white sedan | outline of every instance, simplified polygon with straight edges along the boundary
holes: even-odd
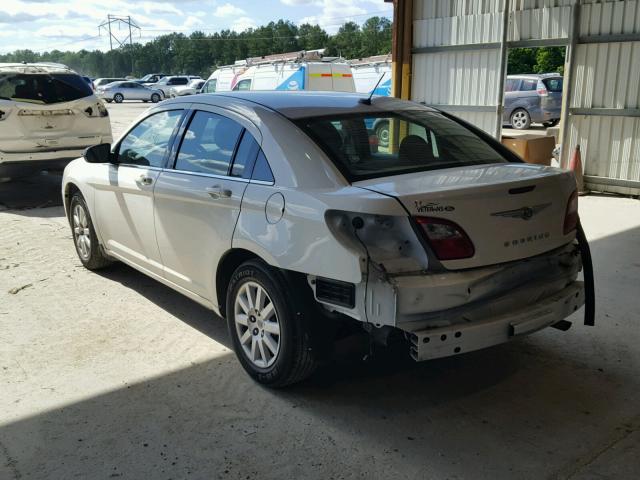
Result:
[[[80,261],[89,269],[105,268],[114,260],[122,261],[204,305],[226,319],[236,354],[246,371],[257,381],[272,386],[283,386],[307,378],[338,334],[360,324],[380,344],[395,336],[407,343],[408,352],[416,361],[444,357],[499,344],[551,325],[564,330],[571,324],[564,319],[587,302],[585,324],[593,324],[591,265],[586,242],[579,225],[575,179],[571,172],[524,163],[501,144],[466,123],[432,108],[391,98],[316,92],[237,92],[169,100],[147,111],[114,145],[96,145],[66,168],[63,181],[64,202]],[[390,125],[389,145],[382,150],[371,126],[382,119]],[[577,279],[584,263],[587,286]]]

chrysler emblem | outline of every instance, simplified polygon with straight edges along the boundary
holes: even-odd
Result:
[[[517,209],[498,212],[491,213],[491,216],[496,216],[512,218],[519,218],[523,220],[528,220],[539,213],[544,210],[552,204],[550,203],[546,203],[529,207],[529,206],[524,207]]]

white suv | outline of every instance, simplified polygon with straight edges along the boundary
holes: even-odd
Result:
[[[409,354],[417,361],[449,356],[505,342],[548,326],[566,329],[570,324],[565,319],[587,301],[586,324],[594,323],[588,247],[579,227],[575,178],[571,172],[525,163],[497,141],[458,119],[419,104],[388,98],[325,92],[232,92],[170,99],[145,112],[114,146],[97,145],[66,167],[63,182],[64,201],[79,259],[89,270],[104,267],[117,258],[226,317],[235,351],[247,372],[261,383],[279,387],[306,377],[336,336],[361,325],[376,342],[386,343],[390,336],[406,341]],[[370,126],[383,118],[390,126],[389,142],[383,150]],[[584,264],[587,288],[577,277]]]
[[[0,179],[28,173],[38,169],[61,168],[72,159],[78,157],[89,146],[112,141],[111,127],[107,111],[103,103],[94,94],[90,85],[79,75],[65,66],[57,64],[0,64]]]

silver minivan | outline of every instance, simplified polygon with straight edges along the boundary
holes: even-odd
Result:
[[[532,123],[541,123],[546,127],[556,126],[560,120],[562,97],[563,77],[555,72],[551,74],[534,74],[508,75],[505,86],[505,106],[503,116],[503,123],[515,129],[528,129]]]

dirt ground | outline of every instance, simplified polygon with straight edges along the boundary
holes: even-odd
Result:
[[[266,390],[250,380],[232,354],[224,322],[200,306],[121,263],[97,274],[82,269],[74,250],[68,225],[56,198],[59,177],[39,175],[19,188],[0,184],[0,286],[0,479],[146,479],[357,479],[570,479],[636,479],[640,468],[640,304],[638,297],[640,226],[640,201],[595,195],[580,198],[582,218],[593,249],[597,287],[597,326],[583,327],[580,310],[571,319],[575,325],[566,333],[551,328],[505,345],[457,357],[416,364],[402,351],[377,351],[372,361],[363,361],[364,346],[358,342],[342,345],[336,358],[306,382],[285,390]],[[137,107],[111,106],[112,119]]]

